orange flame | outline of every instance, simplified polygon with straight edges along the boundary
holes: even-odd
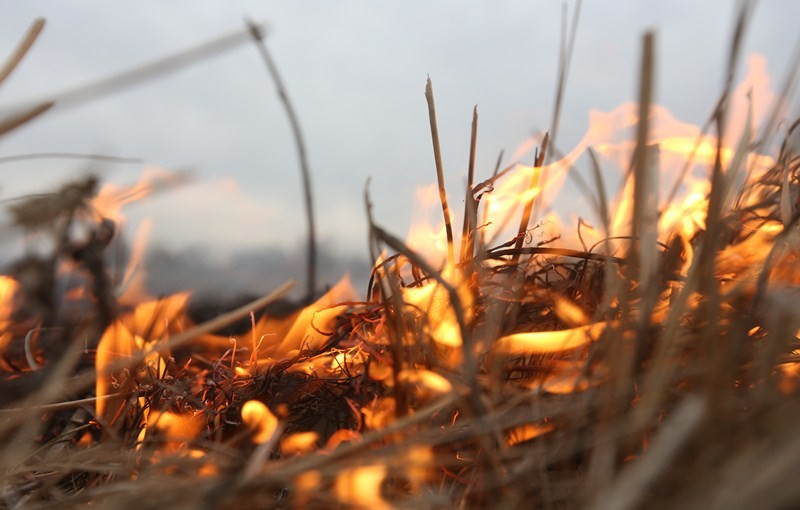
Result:
[[[132,381],[129,369],[121,368],[116,368],[119,361],[130,359],[137,350],[138,346],[133,336],[126,327],[117,321],[108,328],[103,335],[98,345],[95,362],[97,372],[96,387],[96,414],[110,424],[115,416],[121,411],[121,407],[127,402],[127,394],[132,388]],[[111,398],[111,396],[117,393],[121,394]]]
[[[170,412],[162,412],[151,410],[148,415],[145,427],[140,434],[140,441],[150,437],[157,437],[163,441],[165,452],[170,453],[175,453],[186,448],[187,444],[198,437],[203,427],[202,415],[188,414],[181,414]]]
[[[12,338],[12,333],[8,330],[11,325],[11,317],[14,305],[14,299],[19,289],[19,282],[8,276],[0,275],[0,354],[5,351],[8,343]]]
[[[98,344],[95,362],[97,372],[96,389],[97,400],[96,407],[97,415],[110,423],[121,409],[128,397],[126,394],[133,390],[135,367],[119,367],[122,361],[131,359],[138,354],[145,354],[145,368],[152,369],[154,378],[162,378],[166,371],[165,354],[160,354],[154,350],[155,345],[166,338],[169,332],[174,330],[180,323],[189,295],[183,292],[161,300],[141,303],[132,313],[127,314],[107,328]]]
[[[347,305],[340,304],[344,302],[357,300],[356,294],[352,287],[349,277],[346,276],[314,303],[303,309],[288,332],[277,347],[267,352],[276,358],[288,357],[290,352],[304,347],[313,350],[319,350],[328,339],[338,317],[347,309]]]
[[[382,484],[388,473],[388,466],[381,464],[370,465],[351,468],[340,471],[334,483],[334,491],[338,500],[342,503],[351,505],[355,508],[364,509],[388,510],[394,507],[382,496]]]

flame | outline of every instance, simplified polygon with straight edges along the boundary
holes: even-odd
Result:
[[[548,331],[525,333],[518,333],[505,336],[499,339],[496,345],[496,352],[504,354],[523,354],[527,355],[536,354],[557,353],[586,346],[598,338],[605,331],[607,323],[599,322],[580,327],[558,331]]]
[[[528,200],[535,200],[545,215],[540,218],[532,218],[526,242],[551,240],[550,246],[574,246],[579,241],[573,232],[560,228],[562,221],[556,210],[550,210],[567,174],[591,147],[599,157],[605,179],[615,180],[608,172],[616,168],[619,177],[626,173],[636,145],[630,138],[638,123],[638,105],[630,101],[609,112],[593,110],[589,115],[589,127],[582,138],[570,152],[540,169],[517,163],[493,183],[492,190],[481,198],[484,209],[481,236],[487,244],[515,237],[522,208]],[[677,233],[689,249],[688,242],[704,225],[709,187],[707,169],[713,167],[717,152],[717,139],[710,135],[700,138],[700,127],[676,119],[664,106],[651,105],[648,146],[657,147],[658,189],[663,190],[659,199],[664,200],[679,178],[677,194],[671,202],[658,204],[658,238],[664,242]],[[730,113],[720,155],[725,171],[735,166],[736,148],[750,141],[753,124],[761,120],[778,99],[771,90],[765,59],[757,54],[748,58],[747,76],[731,94]],[[417,211],[407,237],[407,244],[432,263],[439,264],[445,259],[447,245],[436,185],[419,190]],[[633,181],[631,176],[624,180],[622,192],[608,205],[615,217],[592,222],[603,226],[609,220],[609,236],[629,236],[632,210]],[[752,180],[772,166],[774,160],[766,155],[748,154],[744,163]],[[583,236],[587,246],[602,242],[606,233],[598,230]],[[527,152],[542,141],[537,137],[527,141],[518,154]],[[613,252],[622,249],[621,243],[614,241],[608,243]],[[693,153],[689,174],[682,175],[682,170]],[[688,260],[682,269],[689,268],[692,253],[687,253]],[[459,243],[458,233],[454,242]]]
[[[148,415],[145,426],[139,436],[140,441],[150,438],[157,437],[163,441],[163,453],[175,453],[185,449],[188,443],[198,438],[203,427],[202,415],[186,413],[182,414],[171,412],[162,412],[151,410]],[[195,456],[198,454],[189,454]]]
[[[92,202],[92,208],[101,216],[112,220],[116,223],[121,223],[125,219],[121,209],[125,206],[148,197],[154,192],[187,182],[187,175],[181,173],[173,172],[163,168],[154,166],[147,166],[143,170],[139,180],[136,184],[128,186],[111,183],[104,184]]]
[[[14,279],[8,276],[0,275],[0,354],[5,352],[7,345],[12,338],[12,334],[9,330],[12,323],[11,316],[14,309],[14,299],[20,288],[19,283]]]
[[[434,463],[434,455],[431,447],[426,445],[413,445],[404,451],[398,454],[391,464],[370,464],[345,469],[339,472],[334,482],[334,492],[339,502],[350,505],[354,508],[395,508],[384,497],[383,487],[386,482],[393,479],[395,475],[399,475],[408,483],[408,487],[413,494],[419,494],[420,490],[429,479]]]
[[[169,388],[169,378],[182,371],[197,374],[204,401],[207,387],[242,388],[282,375],[323,385],[369,385],[362,402],[343,397],[352,412],[350,421],[340,420],[325,430],[341,427],[329,436],[315,429],[283,434],[283,417],[291,405],[278,398],[269,402],[281,419],[261,400],[247,400],[241,407],[241,422],[259,452],[270,454],[275,443],[284,457],[309,455],[323,460],[344,442],[360,443],[365,451],[379,442],[369,433],[385,429],[398,421],[398,412],[416,413],[421,406],[453,393],[457,375],[444,376],[429,367],[455,368],[464,357],[465,333],[482,332],[479,311],[486,301],[465,264],[443,263],[448,247],[436,185],[419,190],[420,212],[406,243],[440,272],[399,288],[399,321],[407,334],[389,362],[386,324],[378,323],[365,340],[354,335],[335,345],[358,297],[346,276],[315,302],[284,318],[262,316],[244,341],[205,334],[198,342],[226,353],[199,369],[191,363],[207,363],[198,355],[178,368],[162,344],[189,324],[185,313],[190,294],[182,292],[157,301],[147,297],[140,268],[151,223],[144,223],[139,230],[119,301],[125,307],[137,305],[106,328],[96,349],[96,415],[102,426],[132,425],[138,433],[139,449],[155,443],[159,455],[170,454],[197,461],[198,475],[217,475],[221,467],[206,462],[206,452],[193,445],[213,421],[236,424],[222,412],[229,403],[214,402],[207,410],[194,411],[184,395],[157,405],[148,388]],[[610,112],[591,111],[587,132],[570,152],[540,168],[517,163],[489,184],[480,202],[485,220],[473,235],[488,245],[524,235],[526,244],[574,247],[577,242],[623,257],[631,241],[607,241],[610,236],[632,236],[634,177],[628,170],[635,146],[629,136],[639,122],[636,104],[627,103]],[[652,104],[648,145],[654,158],[653,219],[656,239],[682,247],[680,271],[685,276],[693,264],[695,239],[705,229],[710,187],[705,171],[719,158],[727,184],[754,183],[774,162],[768,155],[742,155],[753,140],[753,125],[776,99],[769,92],[763,59],[753,58],[749,64],[751,74],[731,97],[733,115],[720,145],[712,135],[701,136],[699,127],[677,120],[666,108]],[[536,356],[538,376],[524,378],[519,386],[532,392],[567,394],[586,390],[609,378],[610,366],[590,355],[590,345],[619,323],[601,322],[582,292],[555,288],[548,296],[562,330],[512,333],[475,342],[476,368],[483,369],[486,357]],[[367,458],[362,466],[343,454],[346,464],[336,474],[312,470],[294,476],[297,501],[301,507],[330,482],[339,503],[357,508],[393,508],[384,493],[399,478],[405,492],[418,493],[441,469],[432,446],[409,444],[391,455],[391,462]],[[716,267],[723,282],[723,298],[743,289],[753,294],[759,273],[789,219],[765,220],[769,212],[756,195],[743,194],[742,201],[753,206],[737,240],[716,254]],[[603,177],[618,182],[619,192],[609,205],[612,216],[581,223],[580,240],[566,228],[554,201],[568,172],[577,167],[589,148],[599,156]],[[181,181],[182,177],[150,169],[134,187],[104,186],[92,204],[97,215],[122,222],[121,207],[146,196],[159,187]],[[10,277],[0,276],[0,354],[11,339],[11,315],[20,284]],[[796,245],[775,256],[769,283],[800,285],[800,264]],[[514,447],[556,429],[548,421],[501,427],[507,447]],[[666,321],[674,293],[684,282],[678,277],[660,289],[650,319],[657,324]],[[776,368],[781,392],[795,391],[800,377],[800,363],[788,362]],[[523,232],[518,232],[520,210],[533,202],[540,213]],[[691,310],[703,297],[696,291],[686,301]],[[508,288],[513,300],[534,301],[539,295],[518,297]],[[85,447],[94,439],[85,433],[78,442]],[[500,369],[522,372],[522,364]],[[456,423],[457,412],[442,421]],[[491,353],[477,352],[490,343]],[[478,385],[489,378],[479,372]],[[528,145],[542,143],[537,136]],[[392,439],[387,432],[379,441]],[[432,344],[420,345],[420,337]]]
[[[397,379],[399,383],[407,384],[415,387],[423,399],[430,400],[451,393],[453,390],[451,383],[445,378],[437,373],[429,370],[419,369],[416,370],[406,369],[400,371],[397,375]]]
[[[334,492],[338,500],[342,503],[351,505],[355,508],[366,509],[388,510],[394,507],[382,497],[382,485],[388,473],[388,467],[382,463],[363,466],[345,469],[339,472],[334,483]]]
[[[120,290],[117,300],[120,305],[126,305],[130,306],[152,298],[145,288],[146,271],[143,267],[143,263],[152,227],[152,220],[146,218],[139,226],[134,237],[130,256],[124,272]]]
[[[190,296],[188,292],[173,294],[165,298],[143,302],[136,306],[134,312],[123,317],[122,321],[130,332],[149,341],[160,341],[166,339],[170,331],[174,331],[176,327],[180,325],[181,321],[185,314],[185,309]]]
[[[185,292],[160,300],[141,303],[133,312],[125,315],[108,327],[97,346],[95,365],[97,371],[96,388],[97,401],[96,406],[97,415],[111,423],[128,398],[127,394],[134,388],[134,377],[136,366],[119,366],[121,362],[131,359],[136,355],[144,354],[144,366],[151,372],[148,376],[158,379],[163,378],[167,370],[165,357],[168,353],[161,353],[155,350],[158,343],[166,339],[170,331],[180,324],[189,295]]]
[[[584,311],[578,306],[571,301],[561,296],[555,296],[554,298],[555,310],[556,314],[561,321],[572,326],[578,326],[587,324],[589,320]]]
[[[293,433],[281,440],[281,451],[284,456],[290,456],[306,454],[311,452],[317,449],[319,442],[319,433],[312,431]]]
[[[202,462],[197,472],[200,477],[211,477],[219,474],[219,469],[217,465],[210,462]],[[187,453],[188,457],[195,460],[203,460],[207,458],[206,452],[196,448],[192,448]]]
[[[265,443],[271,439],[278,427],[278,419],[269,409],[266,405],[259,401],[255,400],[249,400],[242,406],[241,413],[242,421],[249,429],[253,430],[253,435],[251,439],[254,443],[260,444]]]
[[[126,368],[116,368],[119,362],[132,358],[133,354],[139,349],[134,337],[126,327],[117,321],[106,330],[98,344],[95,362],[97,372],[96,387],[96,414],[108,423],[112,421],[127,401],[127,393],[131,390],[133,385],[130,370]],[[118,393],[121,395],[110,396]]]
[[[379,430],[384,428],[395,420],[396,400],[391,397],[377,398],[370,404],[362,408],[361,411],[364,416],[364,422],[367,428],[373,430]]]
[[[431,281],[419,287],[407,287],[403,289],[403,299],[405,303],[415,309],[420,310],[427,321],[427,329],[432,340],[443,347],[457,348],[462,345],[462,337],[454,305],[451,301],[450,294],[445,286],[436,281]],[[455,268],[447,267],[441,272],[442,279],[455,289],[456,294],[460,302],[460,308],[463,312],[465,321],[471,321],[474,315],[473,304],[473,296],[468,283]]]
[[[542,379],[536,378],[525,381],[523,385],[527,388],[550,394],[568,394],[581,392],[597,385],[605,379],[606,372],[603,367],[586,367],[584,360],[561,360],[556,359],[547,361],[547,366],[551,371]]]
[[[426,445],[416,445],[411,447],[399,461],[400,464],[403,468],[404,474],[408,481],[411,489],[413,493],[419,493],[420,490],[428,480],[431,474],[431,470],[434,465],[434,454],[432,448]]]
[[[553,426],[549,424],[528,424],[516,427],[506,432],[506,444],[509,446],[513,446],[538,437],[553,430]]]
[[[123,185],[112,183],[107,183],[102,186],[90,204],[91,208],[98,217],[112,220],[117,226],[124,225],[126,220],[121,208],[148,197],[155,192],[173,187],[187,182],[187,175],[162,168],[153,166],[148,166],[143,169],[138,181],[132,185]],[[123,305],[134,305],[140,302],[151,298],[145,287],[144,283],[146,274],[142,265],[152,227],[152,220],[145,218],[137,228],[134,238],[133,247],[125,269],[120,292],[117,298],[118,302]]]
[[[303,508],[307,507],[313,494],[318,490],[322,483],[322,476],[320,472],[316,470],[306,471],[298,475],[295,479],[295,484],[294,489],[296,493],[295,498],[295,506],[298,508]]]
[[[270,354],[276,358],[288,357],[290,352],[304,348],[312,350],[319,350],[329,338],[338,317],[347,310],[347,305],[340,303],[356,301],[358,297],[352,287],[350,278],[346,276],[314,303],[304,308],[280,343]]]

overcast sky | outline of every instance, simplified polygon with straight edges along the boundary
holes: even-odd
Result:
[[[35,17],[45,16],[48,25],[30,55],[0,91],[0,110],[76,86],[197,44],[240,28],[245,15],[267,23],[270,49],[281,70],[306,135],[322,243],[332,251],[366,254],[363,190],[369,177],[378,221],[404,236],[417,187],[436,179],[423,89],[427,74],[433,79],[449,192],[461,196],[466,171],[472,106],[478,105],[480,117],[477,172],[480,179],[489,175],[500,150],[512,151],[532,133],[549,127],[554,97],[562,3],[558,1],[410,1],[406,2],[332,1],[96,1],[66,2],[32,0],[0,3],[0,51],[8,53]],[[74,109],[56,111],[0,140],[0,156],[39,151],[93,152],[143,158],[148,165],[193,171],[193,183],[132,208],[133,217],[154,216],[153,241],[179,247],[202,245],[218,253],[270,245],[290,246],[302,241],[305,227],[297,160],[290,129],[272,83],[253,45],[247,44],[179,72]],[[698,123],[706,118],[720,89],[735,2],[731,0],[586,0],[583,5],[563,110],[558,146],[568,148],[582,137],[591,109],[608,111],[635,98],[641,35],[647,29],[657,30],[657,100],[682,120]],[[758,6],[747,37],[746,51],[763,54],[776,81],[783,75],[796,41],[800,4],[795,0],[763,0]],[[73,161],[47,161],[0,165],[0,198],[49,189],[87,168]],[[133,183],[142,171],[142,165],[107,165],[100,167],[105,180]]]

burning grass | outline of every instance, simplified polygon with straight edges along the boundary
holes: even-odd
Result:
[[[790,508],[800,502],[795,476],[800,469],[798,315],[800,160],[787,140],[768,158],[776,113],[757,131],[747,126],[734,147],[723,142],[733,90],[730,82],[710,123],[720,136],[698,136],[688,147],[658,134],[657,106],[650,104],[654,42],[649,35],[644,43],[640,100],[635,144],[628,151],[629,170],[620,203],[606,200],[601,155],[620,149],[590,142],[598,229],[580,221],[575,241],[544,235],[538,244],[525,241],[539,231],[543,196],[574,159],[547,161],[555,152],[546,136],[533,166],[515,165],[476,185],[471,167],[461,239],[455,232],[443,185],[438,187],[445,223],[442,259],[420,254],[369,219],[375,270],[363,301],[345,278],[312,303],[280,318],[261,311],[289,287],[197,326],[186,315],[187,293],[160,299],[121,299],[105,264],[114,226],[91,178],[71,184],[50,199],[30,198],[13,205],[16,223],[52,241],[49,253],[25,256],[0,283],[0,423],[3,506],[10,508],[68,508],[88,505],[115,508],[407,507],[574,508]],[[658,201],[659,164],[676,145],[684,148],[683,161],[700,159],[709,177],[697,190],[683,190],[685,201]],[[494,245],[489,221],[502,226],[504,214],[523,216],[516,234]],[[432,85],[426,89],[440,184],[443,170],[438,148]],[[509,212],[497,212],[508,179],[521,182]],[[58,285],[65,267],[84,278],[65,290]],[[226,325],[249,318],[248,326],[228,336],[214,334]],[[779,136],[791,141],[797,122]],[[705,144],[715,149],[702,160]]]

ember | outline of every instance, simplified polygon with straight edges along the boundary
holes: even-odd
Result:
[[[652,103],[653,34],[647,34],[643,51],[640,102],[592,116],[590,128],[577,146],[561,156],[547,133],[535,140],[540,147],[533,165],[514,163],[476,184],[471,167],[460,234],[442,186],[435,188],[438,221],[417,223],[404,243],[379,226],[368,209],[374,265],[365,298],[360,297],[347,277],[283,317],[263,311],[290,287],[198,325],[188,317],[189,292],[153,299],[140,280],[143,243],[137,243],[122,281],[112,280],[104,254],[125,203],[180,183],[184,176],[149,171],[138,186],[123,190],[82,180],[45,207],[40,196],[14,204],[16,225],[53,241],[50,253],[27,255],[0,279],[0,386],[6,393],[0,422],[3,502],[8,508],[117,507],[155,508],[400,507],[786,508],[800,504],[795,475],[800,467],[797,432],[800,316],[796,306],[800,284],[800,159],[788,141],[800,124],[777,125],[786,108],[755,74],[727,90],[705,129],[683,123]],[[587,217],[559,218],[557,194],[570,175],[586,190]],[[64,274],[82,274],[82,292],[61,292],[57,283]],[[427,89],[437,168],[441,163],[431,81]],[[245,334],[221,335],[219,329],[242,318],[251,322]],[[605,181],[618,173],[619,196],[608,199]],[[591,185],[578,172],[588,163]],[[749,71],[766,72],[757,57]]]

